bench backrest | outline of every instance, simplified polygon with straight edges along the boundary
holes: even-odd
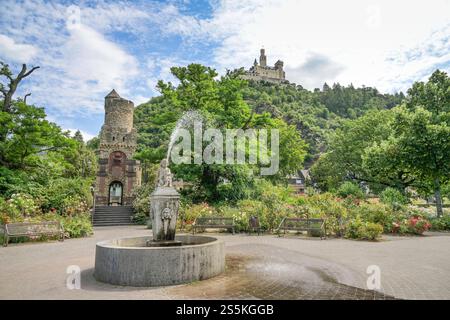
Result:
[[[230,226],[234,224],[233,218],[223,217],[200,217],[196,218],[195,223],[196,225],[200,225],[219,226]]]
[[[28,223],[14,223],[6,224],[4,228],[5,228],[7,235],[26,235],[39,234],[54,233],[61,232],[62,228],[60,223],[56,221],[48,221],[50,222]]]
[[[313,228],[319,228],[323,225],[324,221],[323,219],[311,218],[313,219],[303,218],[285,218],[282,222],[282,227],[288,229],[301,229],[306,228],[304,229]]]

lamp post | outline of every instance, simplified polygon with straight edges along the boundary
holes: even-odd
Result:
[[[93,203],[91,219],[92,225],[93,223],[93,222],[95,211],[95,186],[93,185],[91,185],[90,189],[93,201]]]

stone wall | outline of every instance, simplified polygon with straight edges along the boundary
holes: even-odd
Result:
[[[132,159],[137,145],[137,135],[136,131],[133,127],[133,120],[134,106],[132,102],[122,98],[113,90],[105,99],[105,122],[101,130],[99,137],[100,140],[97,152],[99,159],[99,170],[97,174],[96,189],[96,205],[109,205],[109,188],[111,183],[119,181],[122,185],[122,205],[131,205],[133,200],[133,192],[135,188],[141,184],[141,173],[140,162]]]

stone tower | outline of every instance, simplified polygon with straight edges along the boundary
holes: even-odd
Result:
[[[140,162],[132,159],[137,143],[137,136],[136,131],[133,127],[134,103],[121,97],[114,89],[105,97],[105,114],[104,123],[100,131],[98,155],[99,159],[99,170],[97,174],[96,185],[96,205],[102,206],[112,206],[131,205],[133,200],[133,189],[141,184],[141,173]]]
[[[266,67],[267,65],[267,58],[265,54],[265,49],[261,48],[263,49],[260,49],[260,59],[259,57],[260,62],[260,66],[262,67]]]

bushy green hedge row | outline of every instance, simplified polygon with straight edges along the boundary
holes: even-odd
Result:
[[[35,199],[30,194],[18,193],[13,195],[7,200],[0,198],[0,224],[23,222],[59,221],[60,221],[64,228],[66,238],[75,238],[88,236],[92,234],[92,230],[91,216],[86,202],[82,200],[80,196],[76,194],[67,197],[60,202],[60,206],[57,208],[52,207],[48,210],[44,211],[41,199]],[[20,242],[28,240],[25,238],[16,240]],[[41,240],[46,237],[40,237]],[[60,193],[64,193],[62,189]]]
[[[398,194],[389,191],[391,201],[384,199],[385,203],[359,199],[349,194],[345,199],[329,193],[306,195],[292,195],[287,188],[265,185],[262,192],[252,199],[242,200],[231,206],[222,204],[210,205],[206,203],[182,205],[180,209],[179,225],[188,229],[197,217],[206,216],[216,216],[233,217],[238,231],[247,231],[249,218],[253,215],[258,215],[262,228],[270,232],[275,231],[284,217],[298,217],[321,218],[326,220],[328,234],[334,236],[343,236],[354,239],[375,240],[379,239],[382,233],[407,234],[422,234],[429,229],[446,230],[450,229],[450,219],[448,215],[438,219],[432,219],[426,211],[406,205],[398,198]]]

